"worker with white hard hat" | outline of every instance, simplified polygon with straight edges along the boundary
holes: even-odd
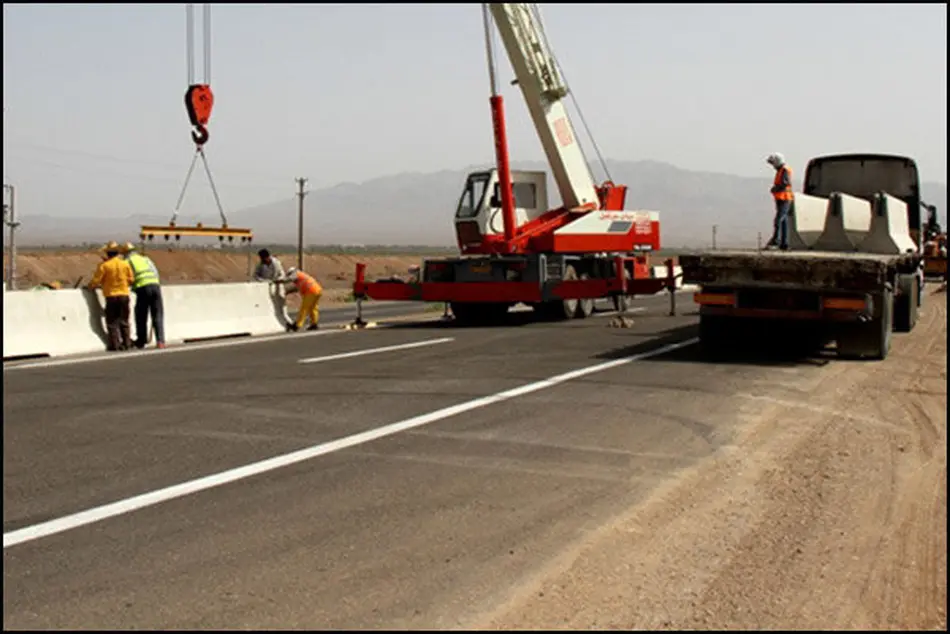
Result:
[[[309,317],[310,323],[308,330],[318,330],[319,314],[319,301],[322,296],[322,286],[310,275],[293,267],[287,269],[285,281],[289,283],[287,293],[299,292],[301,299],[301,303],[295,323],[289,324],[287,330],[296,331],[301,329]]]
[[[766,246],[771,249],[777,247],[783,250],[788,250],[788,221],[794,197],[792,189],[791,170],[786,163],[783,155],[777,152],[770,154],[765,161],[774,168],[776,172],[771,191],[776,206],[773,235]]]

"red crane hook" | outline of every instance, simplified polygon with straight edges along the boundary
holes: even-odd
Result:
[[[191,134],[193,141],[200,146],[206,143],[210,136],[207,128],[214,102],[214,96],[209,84],[192,84],[187,90],[185,96],[185,104],[189,119],[195,130]]]

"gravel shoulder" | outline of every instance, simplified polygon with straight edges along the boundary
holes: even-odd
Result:
[[[497,629],[538,628],[571,629],[946,629],[947,576],[946,453],[947,396],[946,295],[930,288],[915,332],[895,338],[889,359],[881,363],[831,361],[817,373],[786,373],[781,382],[765,382],[735,396],[740,427],[732,442],[714,456],[659,486],[645,502],[625,511],[537,570],[505,604],[478,618],[468,627]]]

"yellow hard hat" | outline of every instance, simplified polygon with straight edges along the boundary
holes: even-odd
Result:
[[[124,245],[123,249],[125,253],[129,253],[135,250],[136,246],[132,243],[128,242]]]
[[[99,249],[104,252],[115,251],[119,251],[120,249],[118,243],[112,240]]]

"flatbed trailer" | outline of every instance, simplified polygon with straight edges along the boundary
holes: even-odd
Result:
[[[710,352],[722,353],[746,333],[751,320],[778,320],[808,322],[812,333],[824,341],[836,340],[839,355],[844,357],[884,359],[888,353],[892,331],[909,332],[916,323],[922,295],[919,280],[921,253],[883,254],[847,252],[730,250],[683,255],[679,258],[684,284],[696,284],[701,289],[694,294],[694,300],[700,307],[700,344]],[[775,338],[783,334],[776,323]]]

